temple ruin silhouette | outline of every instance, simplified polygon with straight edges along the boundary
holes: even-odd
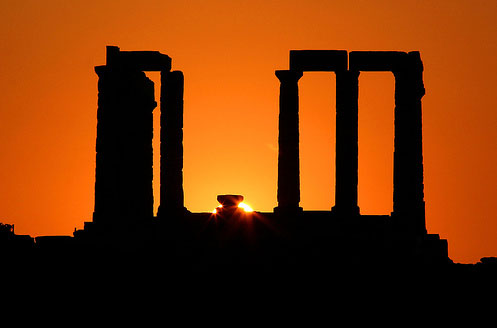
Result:
[[[106,65],[94,67],[98,78],[98,95],[94,213],[92,221],[85,222],[83,229],[74,231],[73,236],[59,237],[51,236],[37,237],[31,246],[49,253],[57,249],[79,260],[84,256],[87,264],[98,258],[118,257],[130,262],[132,258],[147,258],[172,270],[207,272],[219,272],[223,270],[291,270],[295,272],[328,272],[349,266],[373,267],[444,267],[453,263],[448,256],[448,242],[435,234],[428,233],[426,228],[423,174],[422,129],[423,65],[419,52],[320,50],[290,50],[289,69],[274,72],[280,81],[279,98],[279,114],[277,204],[273,212],[246,212],[237,206],[243,199],[243,195],[218,195],[220,206],[215,213],[192,213],[185,208],[183,185],[183,99],[184,79],[182,71],[171,70],[171,58],[156,51],[121,51],[117,46],[108,46]],[[361,215],[358,204],[358,79],[361,71],[391,71],[395,78],[393,212],[389,215]],[[336,164],[335,205],[328,211],[308,211],[300,208],[299,105],[298,81],[306,71],[333,72],[336,76]],[[160,71],[160,196],[158,213],[154,214],[152,158],[153,120],[152,113],[157,104],[154,98],[154,83],[145,75],[145,71]],[[24,235],[22,245],[29,244]]]
[[[285,236],[285,244],[297,236],[305,236],[309,243],[318,233],[322,238],[330,234],[328,242],[332,244],[339,240],[345,247],[344,255],[352,248],[364,252],[376,243],[392,243],[392,249],[377,249],[378,255],[395,251],[396,258],[403,253],[418,253],[418,261],[448,261],[447,243],[436,235],[427,233],[425,225],[425,207],[423,195],[423,177],[421,104],[424,88],[422,79],[423,65],[418,52],[350,52],[339,50],[290,51],[290,69],[275,71],[280,84],[278,173],[277,206],[273,212],[260,214]],[[183,76],[181,71],[171,71],[171,58],[157,52],[127,52],[115,47],[107,47],[107,65],[95,67],[99,80],[95,197],[95,209],[92,223],[85,223],[85,230],[76,233],[75,237],[90,238],[92,231],[111,232],[126,226],[127,234],[147,222],[154,221],[152,182],[152,111],[156,106],[153,82],[146,77],[143,71],[161,71],[160,110],[160,201],[157,221],[178,220],[176,226],[159,224],[155,228],[202,232],[198,226],[215,220],[212,213],[190,213],[184,208],[183,191]],[[358,79],[360,71],[391,71],[395,77],[394,199],[393,213],[389,216],[361,216],[357,201],[358,167]],[[336,73],[336,193],[335,206],[328,212],[305,211],[300,207],[299,140],[299,117],[298,80],[306,71],[323,71]],[[232,213],[219,232],[232,231],[225,226],[235,226],[244,220],[258,220],[253,218],[241,218]],[[214,237],[205,232],[207,238],[238,239],[236,244],[247,242],[241,235]],[[258,240],[258,234],[269,228],[261,225],[252,237]],[[330,245],[305,245],[312,248],[325,249]],[[363,235],[355,241],[347,233]],[[191,234],[188,239],[203,238]],[[219,249],[234,247],[228,243]],[[183,226],[189,220],[190,226]]]

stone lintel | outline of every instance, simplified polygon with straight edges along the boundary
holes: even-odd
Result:
[[[338,71],[347,70],[347,51],[343,50],[290,50],[290,70],[301,71]]]
[[[349,53],[349,69],[357,71],[394,71],[405,68],[410,62],[411,57],[406,52],[390,51],[353,51]]]
[[[137,69],[141,71],[171,71],[171,58],[157,51],[121,51],[117,46],[107,46],[107,60],[106,62],[107,66],[114,66]]]

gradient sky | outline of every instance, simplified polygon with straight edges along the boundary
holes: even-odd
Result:
[[[183,70],[185,77],[184,152],[184,182],[186,207],[192,211],[209,211],[217,205],[216,194],[240,193],[255,210],[271,211],[276,204],[278,91],[279,83],[273,71],[288,68],[290,49],[391,50],[419,50],[425,67],[424,78],[426,93],[423,102],[423,123],[426,217],[428,231],[448,240],[450,257],[457,262],[475,262],[483,256],[497,256],[497,51],[497,0],[406,1],[391,0],[375,1],[139,1],[17,1],[1,0],[0,6],[0,222],[15,224],[16,234],[45,235],[69,235],[91,218],[93,212],[97,94],[97,78],[93,66],[105,64],[105,45],[117,45],[123,50],[157,50],[172,57],[174,70]],[[359,101],[359,203],[362,214],[389,214],[392,209],[392,188],[394,79],[391,73],[361,73]],[[302,205],[306,210],[329,209],[334,205],[335,77],[333,73],[306,73],[300,83],[301,135],[301,175]],[[159,83],[159,73],[148,73],[149,78]]]

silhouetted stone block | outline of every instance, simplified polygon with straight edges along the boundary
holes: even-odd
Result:
[[[400,67],[402,67],[407,59],[407,52],[389,51],[353,51],[349,53],[349,69],[356,71],[392,71],[396,70]]]
[[[290,70],[299,71],[338,71],[347,70],[347,51],[343,50],[290,50]]]
[[[121,51],[117,46],[107,46],[107,66],[112,66],[130,69],[136,69],[142,71],[171,71],[171,58],[157,51]]]

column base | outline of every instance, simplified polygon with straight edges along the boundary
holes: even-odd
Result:
[[[278,206],[274,208],[274,213],[279,214],[292,214],[301,213],[303,212],[303,208],[298,206],[290,206],[292,207],[286,206],[284,207]]]

